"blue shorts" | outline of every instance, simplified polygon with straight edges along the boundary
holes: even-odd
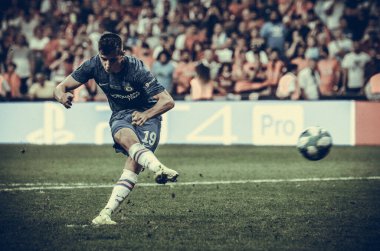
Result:
[[[113,138],[118,131],[123,128],[128,128],[134,131],[139,139],[141,144],[142,144],[153,152],[155,151],[158,145],[160,137],[161,123],[161,116],[155,117],[148,120],[141,126],[136,126],[132,125],[132,111],[121,111],[113,114],[110,120],[110,125]],[[120,145],[114,140],[114,146],[116,153],[122,153],[127,156],[129,156],[128,152]]]

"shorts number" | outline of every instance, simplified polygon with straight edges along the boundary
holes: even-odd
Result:
[[[151,146],[153,146],[156,140],[157,136],[155,132],[145,131],[143,131],[144,135],[144,138],[142,140],[143,143],[148,144]]]

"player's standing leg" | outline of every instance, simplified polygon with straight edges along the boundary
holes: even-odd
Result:
[[[111,215],[119,206],[126,198],[132,190],[137,182],[138,178],[138,175],[141,170],[141,166],[134,161],[129,157],[128,157],[122,174],[120,178],[114,187],[111,195],[104,209],[100,213],[92,222],[93,224],[98,225],[112,225],[117,223],[111,219]]]

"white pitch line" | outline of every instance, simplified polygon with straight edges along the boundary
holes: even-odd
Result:
[[[84,224],[86,225],[82,225],[68,224],[70,225],[66,225],[66,227],[71,228],[79,228],[77,227],[82,228],[88,227],[91,225]]]
[[[284,179],[268,179],[246,180],[224,181],[203,181],[185,182],[171,183],[166,186],[181,186],[204,185],[233,184],[260,183],[280,183],[303,182],[314,182],[337,181],[346,181],[369,180],[380,180],[380,176],[371,176],[367,177],[337,177],[315,178],[306,178]],[[113,184],[80,183],[9,183],[11,184],[2,183],[0,186],[0,192],[22,191],[45,190],[53,190],[76,189],[101,188],[109,188],[113,187]],[[162,185],[154,183],[140,183],[136,186],[143,187],[149,187],[164,186],[166,185]]]

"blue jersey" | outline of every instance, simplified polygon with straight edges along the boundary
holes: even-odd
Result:
[[[97,55],[86,61],[70,75],[77,81],[81,83],[85,83],[90,79],[94,79],[107,96],[110,107],[113,113],[124,110],[131,111],[135,110],[142,111],[146,110],[154,106],[157,101],[151,97],[165,90],[163,86],[159,84],[153,74],[146,69],[143,64],[142,61],[130,56],[124,56],[121,66],[121,71],[117,73],[107,73],[102,65],[99,55]]]

